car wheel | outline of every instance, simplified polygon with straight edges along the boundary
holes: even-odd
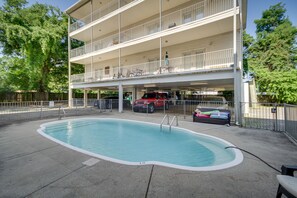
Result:
[[[153,113],[155,110],[154,104],[150,104],[152,105],[149,105],[148,110],[149,108],[149,113]]]
[[[165,104],[165,110],[168,110],[169,108],[169,103],[167,101]]]

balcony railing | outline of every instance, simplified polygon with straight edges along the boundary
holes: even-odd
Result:
[[[72,32],[78,29],[83,27],[91,22],[101,18],[106,15],[118,9],[119,8],[124,6],[132,2],[134,0],[121,0],[119,5],[118,0],[113,0],[102,6],[98,9],[94,11],[93,12],[92,14],[88,15],[83,18],[78,20],[70,25],[70,32]]]
[[[233,0],[206,0],[208,1],[198,3],[180,10],[174,12],[169,14],[162,17],[162,27],[161,31],[185,24],[191,22],[195,21],[200,20],[206,17],[223,11],[232,8]],[[100,50],[117,44],[122,43],[158,32],[160,32],[160,24],[159,18],[155,19],[145,23],[123,31],[120,34],[120,39],[118,33],[99,40],[93,42],[93,49],[88,49],[92,46],[89,44],[82,47],[71,50],[71,58],[85,54],[94,51]]]
[[[155,76],[167,74],[168,75],[176,73],[180,73],[197,71],[218,69],[223,68],[229,68],[234,64],[233,57],[233,49],[225,49],[222,50],[192,55],[173,58],[166,60],[162,60],[160,68],[160,61],[155,61],[142,63],[133,65],[123,66],[120,67],[116,66],[111,70],[106,71],[102,69],[91,72],[80,74],[76,74],[71,76],[71,82],[73,83],[92,82],[116,79],[121,78],[129,78],[149,76]]]

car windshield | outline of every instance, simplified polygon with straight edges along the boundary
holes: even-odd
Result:
[[[223,99],[222,98],[210,97],[203,100],[206,100],[204,101],[218,102],[223,102]]]
[[[141,98],[145,99],[156,98],[156,94],[154,93],[148,93],[144,94],[145,95]]]

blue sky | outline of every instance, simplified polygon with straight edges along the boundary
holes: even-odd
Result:
[[[292,22],[294,26],[297,26],[297,0],[248,0],[248,5],[247,24],[246,31],[250,34],[254,36],[255,36],[255,30],[256,28],[254,24],[254,20],[257,19],[261,18],[262,14],[263,11],[269,8],[270,5],[273,5],[277,3],[282,2],[285,4],[285,8],[287,9],[287,14]],[[31,4],[37,2],[41,3],[50,4],[59,8],[64,11],[65,10],[79,0],[26,0]],[[0,0],[0,5],[2,5],[4,0]]]

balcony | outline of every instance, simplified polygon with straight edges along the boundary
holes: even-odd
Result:
[[[132,65],[117,67],[119,66],[113,67],[112,72],[110,70],[106,71],[102,69],[97,70],[93,72],[71,75],[71,83],[82,83],[97,82],[109,80],[130,79],[138,77],[142,78],[148,76],[158,76],[175,74],[179,73],[189,73],[203,71],[208,71],[220,69],[229,68],[233,65],[233,49],[225,49],[223,50],[197,54],[188,56],[184,56],[170,59],[162,61],[162,65],[160,68],[160,61],[156,61],[148,62]]]
[[[81,28],[92,22],[103,17],[112,12],[132,2],[134,0],[128,0],[120,1],[120,6],[118,2],[118,0],[114,0],[109,2],[108,3],[96,10],[91,14],[86,16],[83,18],[78,20],[70,25],[70,32],[72,32]]]
[[[160,22],[159,18],[150,21],[145,23],[126,30],[122,31],[119,37],[119,33],[112,35],[85,45],[81,47],[73,49],[71,51],[70,57],[72,58],[86,54],[92,52],[97,51],[116,45],[120,43],[124,43],[136,39],[169,29],[173,28],[192,22],[204,19],[206,17],[231,9],[233,4],[233,0],[214,0],[216,1],[206,0],[208,1],[198,3],[174,12],[166,15],[162,17],[162,26],[160,29]]]

